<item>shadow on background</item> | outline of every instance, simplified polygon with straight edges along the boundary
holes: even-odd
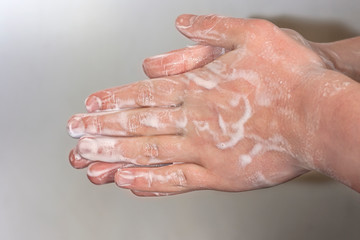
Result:
[[[343,23],[331,20],[319,20],[299,18],[287,16],[278,16],[274,17],[260,16],[252,16],[255,18],[259,18],[266,19],[272,22],[276,25],[282,28],[287,28],[292,29],[300,33],[307,39],[311,41],[318,42],[331,42],[353,37],[358,36],[359,33],[351,29],[344,24]],[[328,183],[334,180],[328,177],[315,172],[310,172],[296,179],[296,181],[302,183]]]

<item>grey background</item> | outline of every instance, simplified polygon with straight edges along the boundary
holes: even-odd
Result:
[[[83,170],[73,170],[67,160],[69,150],[77,143],[68,136],[65,127],[68,119],[72,114],[84,111],[83,100],[94,91],[143,79],[141,64],[145,57],[182,47],[191,43],[175,31],[174,24],[175,17],[182,13],[208,14],[213,13],[237,17],[266,17],[283,26],[296,28],[312,40],[327,41],[358,35],[360,31],[360,2],[356,0],[303,0],[299,1],[235,0],[210,1],[194,0],[168,1],[89,0],[0,0],[0,149],[0,239],[170,239],[268,239],[360,239],[360,195],[340,184],[318,175],[311,174],[274,188],[242,193],[227,193],[206,191],[165,198],[138,198],[112,185],[96,186],[89,183]]]

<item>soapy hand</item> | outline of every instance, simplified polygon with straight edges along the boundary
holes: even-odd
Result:
[[[143,68],[146,75],[150,78],[156,78],[170,76],[179,74],[190,71],[194,69],[202,67],[229,51],[233,50],[232,47],[228,49],[216,46],[205,45],[204,44],[200,44],[192,46],[188,46],[182,49],[175,50],[167,53],[146,58],[143,63]],[[336,68],[337,61],[341,61],[337,53],[333,51],[325,44],[317,43],[306,40],[301,34],[291,29],[280,28],[281,30],[300,44],[316,53],[322,60],[328,69],[341,71],[344,75],[348,73]],[[351,74],[349,74],[352,78]]]
[[[86,102],[88,114],[78,114],[69,119],[68,128],[71,136],[80,138],[76,147],[70,154],[70,161],[75,168],[88,167],[88,176],[93,183],[100,184],[114,181],[119,187],[130,189],[138,196],[161,196],[203,189],[210,189],[226,191],[243,191],[272,186],[285,182],[314,168],[314,161],[322,154],[308,146],[316,142],[314,138],[319,127],[319,117],[313,105],[303,99],[314,99],[309,95],[333,96],[346,89],[350,83],[323,79],[328,73],[323,59],[308,47],[274,25],[264,20],[250,20],[211,16],[182,15],[177,20],[177,27],[181,33],[202,45],[177,51],[169,55],[153,58],[144,62],[144,69],[150,77],[161,77],[98,92],[90,96]],[[310,85],[323,86],[322,92],[312,91],[307,81],[312,81]]]

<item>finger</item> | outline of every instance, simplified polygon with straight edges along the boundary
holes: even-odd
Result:
[[[81,169],[87,167],[93,161],[90,161],[81,157],[76,148],[70,151],[69,157],[69,161],[72,166],[77,169]]]
[[[193,15],[185,14],[178,17],[176,21],[176,26],[178,30],[188,38],[197,42],[203,44],[221,47],[232,50],[242,45],[245,41],[248,35],[249,29],[255,29],[257,28],[256,24],[262,24],[266,22],[265,20],[249,20],[236,18],[225,17],[214,15],[199,16]],[[250,21],[252,24],[250,25]]]
[[[172,193],[188,191],[201,189],[205,189],[214,184],[213,179],[206,169],[198,165],[192,164],[176,164],[168,166],[156,168],[137,168],[119,169],[115,175],[115,182],[119,187],[138,191],[149,192],[153,192]]]
[[[74,115],[68,122],[68,131],[70,135],[75,138],[78,138],[87,134],[92,135],[119,136],[140,136],[182,134],[187,123],[187,118],[181,107],[176,108],[145,108],[122,111],[81,114]]]
[[[198,159],[196,149],[182,136],[156,136],[154,137],[115,138],[111,137],[85,137],[80,139],[77,148],[82,158],[93,161],[112,162],[112,163],[119,162],[124,162],[139,165],[154,165],[170,163],[188,162]]]
[[[92,163],[88,168],[87,175],[89,180],[93,183],[97,185],[99,185],[114,182],[114,176],[116,172],[119,168],[124,168],[126,167],[133,166],[132,164],[120,163],[111,163],[95,162],[97,163]]]
[[[181,104],[185,86],[181,81],[179,81],[175,78],[163,78],[141,81],[132,84],[100,91],[89,96],[85,101],[86,108],[88,112],[92,112],[104,110],[117,110],[127,108],[149,107],[160,106],[176,106]]]
[[[154,192],[145,192],[141,191],[131,190],[131,192],[135,195],[139,197],[156,197],[171,196],[180,194],[185,193],[190,191],[186,191],[171,193]]]
[[[143,64],[143,68],[146,75],[150,78],[154,78],[174,75],[183,73],[203,66],[209,63],[225,53],[225,49],[224,48],[201,45],[194,45],[196,46],[191,46],[164,54],[148,58],[144,60]]]

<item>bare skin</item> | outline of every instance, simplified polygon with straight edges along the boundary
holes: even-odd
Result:
[[[314,50],[325,59],[328,59],[328,63],[329,67],[341,72],[344,74],[357,81],[360,82],[360,37],[355,37],[353,38],[347,39],[335,42],[329,43],[310,43]]]
[[[321,171],[360,192],[359,166],[360,152],[356,147],[359,142],[360,90],[359,84],[352,79],[330,69],[325,57],[290,30],[281,30],[265,20],[249,20],[211,16],[182,15],[177,20],[177,28],[186,36],[202,45],[175,51],[168,54],[147,59],[144,63],[144,70],[150,78],[156,78],[95,93],[87,99],[86,106],[89,113],[75,115],[68,122],[70,136],[81,137],[77,146],[70,154],[71,164],[77,168],[88,167],[88,178],[97,185],[114,181],[119,187],[130,189],[138,196],[162,196],[203,189],[211,189],[225,191],[243,191],[273,186],[290,180],[310,170]]]
[[[222,48],[206,45],[194,45],[196,46],[191,46],[164,54],[145,59],[143,65],[144,71],[149,78],[163,77],[183,73],[203,66],[210,62],[231,49]],[[360,65],[358,64],[360,61],[360,37],[356,37],[339,41],[328,43],[318,43],[309,41],[297,32],[291,29],[281,29],[286,33],[301,44],[317,53],[322,59],[328,69],[339,71],[360,83]]]

